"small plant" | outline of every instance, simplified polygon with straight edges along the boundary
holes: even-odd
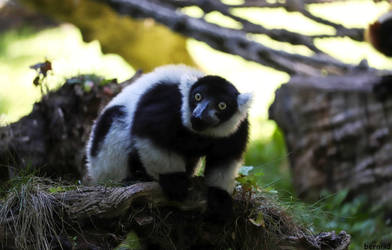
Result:
[[[257,184],[259,177],[263,175],[264,174],[260,172],[258,173],[250,174],[250,171],[253,170],[253,167],[243,166],[240,170],[239,174],[236,180],[241,186],[242,190],[250,196],[255,192],[259,190],[258,184]]]
[[[37,74],[33,81],[33,84],[38,87],[40,87],[41,94],[43,95],[49,91],[49,87],[48,87],[46,79],[49,72],[50,71],[52,70],[52,63],[48,60],[43,61],[45,62],[35,64],[35,65],[30,66],[30,68],[36,70]]]
[[[376,205],[371,205],[371,203],[367,197],[363,195],[358,196],[352,199],[347,201],[348,191],[344,190],[332,195],[327,192],[322,192],[322,197],[326,197],[320,204],[325,212],[325,216],[319,217],[319,220],[315,219],[315,225],[326,230],[341,230],[349,232],[352,237],[352,243],[349,249],[359,249],[363,248],[365,243],[368,243],[373,241],[380,242],[384,240],[392,241],[392,228],[388,226],[384,214],[385,210],[381,207]]]

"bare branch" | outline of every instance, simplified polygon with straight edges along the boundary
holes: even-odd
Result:
[[[266,1],[260,0],[255,0],[251,1],[245,1],[245,3],[241,4],[232,4],[228,5],[229,7],[234,8],[252,8],[256,7],[263,8],[278,8],[282,7],[284,8],[287,6],[286,2],[278,2],[270,3]],[[348,1],[346,0],[305,0],[303,4],[324,4],[328,3],[337,2]]]
[[[202,0],[156,0],[159,2],[178,8],[193,6],[199,6],[205,13],[209,13],[213,11],[217,11],[226,16],[242,24],[242,31],[253,34],[264,34],[270,37],[271,39],[282,42],[287,42],[294,45],[303,45],[316,53],[326,54],[314,45],[314,40],[315,38],[348,37],[357,41],[363,41],[363,29],[355,28],[353,29],[347,28],[340,24],[335,23],[320,17],[316,16],[307,10],[305,6],[297,6],[298,8],[291,6],[291,2],[287,1],[284,3],[272,3],[274,5],[285,8],[289,11],[297,11],[306,17],[316,22],[333,27],[336,31],[336,34],[332,35],[327,35],[323,34],[314,36],[308,36],[283,29],[268,29],[261,25],[253,23],[246,19],[232,14],[232,6],[224,4],[220,1]],[[264,1],[254,1],[258,4],[271,4]],[[243,4],[249,4],[251,1]]]
[[[172,6],[177,8],[189,6],[198,6],[206,13],[217,11],[226,16],[242,24],[242,31],[253,34],[263,34],[268,35],[271,39],[282,42],[287,42],[294,45],[303,45],[316,53],[324,53],[314,45],[313,41],[310,37],[303,35],[299,33],[293,32],[283,29],[268,29],[261,25],[253,23],[246,19],[232,14],[228,5],[226,5],[219,1],[188,1],[166,0],[161,1],[164,2]]]
[[[197,18],[190,17],[180,12],[168,7],[147,0],[143,1],[133,0],[105,0],[120,13],[129,15],[135,17],[150,17],[167,26],[173,30],[182,34],[204,42],[216,49],[225,52],[241,56],[245,59],[257,62],[264,65],[286,72],[291,75],[295,74],[316,75],[320,74],[322,69],[327,72],[342,73],[356,68],[356,66],[340,62],[328,56],[313,56],[309,57],[272,49],[249,39],[245,32],[239,30],[224,28]]]
[[[364,33],[364,29],[356,28],[347,28],[340,24],[335,23],[320,17],[316,16],[307,10],[306,11],[305,9],[300,11],[304,16],[309,18],[310,19],[319,23],[327,25],[332,27],[336,29],[336,34],[328,37],[348,37],[354,40],[359,41],[363,41],[364,39],[363,35]],[[323,35],[319,36],[312,36],[312,38],[326,38],[329,36]]]

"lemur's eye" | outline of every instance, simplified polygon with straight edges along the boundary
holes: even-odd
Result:
[[[194,96],[195,100],[197,101],[201,101],[202,97],[202,96],[200,93],[196,93]]]
[[[227,104],[225,102],[221,102],[218,104],[218,108],[221,110],[225,110],[227,108]]]

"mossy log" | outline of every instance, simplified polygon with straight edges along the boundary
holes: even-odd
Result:
[[[347,249],[351,236],[344,232],[338,234],[331,232],[314,235],[308,230],[296,224],[294,220],[266,194],[246,193],[240,188],[236,189],[234,207],[235,217],[224,224],[213,224],[202,215],[205,210],[205,189],[203,178],[198,177],[193,180],[192,191],[187,201],[181,203],[168,201],[162,193],[157,182],[139,183],[125,187],[94,187],[74,186],[71,190],[48,194],[47,190],[54,187],[52,182],[48,187],[36,180],[31,188],[22,188],[25,193],[10,194],[0,205],[0,244],[7,249],[21,249],[26,246],[50,249],[111,249],[124,241],[129,232],[136,232],[141,244],[141,249]],[[36,225],[41,225],[44,229],[34,234]],[[40,211],[39,217],[33,211]],[[70,189],[66,187],[58,190]],[[47,216],[43,216],[46,210]]]
[[[294,77],[287,83],[277,90],[275,100],[270,109],[270,117],[275,120],[284,133],[295,189],[302,198],[313,200],[318,199],[321,190],[326,189],[332,192],[344,189],[349,189],[352,195],[365,194],[378,204],[391,206],[392,194],[392,100],[391,96],[392,76],[378,76],[376,71],[342,76],[314,77]]]

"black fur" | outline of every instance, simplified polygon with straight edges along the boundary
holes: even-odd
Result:
[[[126,179],[125,182],[146,181],[152,181],[153,179],[152,177],[147,174],[145,169],[141,161],[138,153],[136,149],[134,149],[129,153],[128,158],[128,163],[129,175]]]
[[[380,25],[380,30],[378,31],[379,37],[378,39],[379,43],[380,50],[386,55],[392,57],[392,18],[390,18],[384,22]]]
[[[209,221],[218,222],[218,223],[227,221],[233,217],[233,200],[231,196],[225,191],[215,187],[209,187],[208,189],[207,204],[207,210],[206,217]]]
[[[165,174],[161,174],[159,178],[159,182],[162,189],[165,193],[169,199],[173,200],[184,201],[188,193],[188,190],[190,186],[189,177],[186,173],[181,172],[177,172],[175,173]]]
[[[116,106],[111,107],[104,111],[104,112],[99,118],[96,123],[95,128],[94,126],[92,145],[90,151],[90,155],[95,156],[97,155],[99,150],[100,146],[105,138],[114,120],[122,118],[125,114],[124,107],[120,105],[116,105]]]
[[[210,165],[224,165],[224,163],[237,159],[241,159],[242,154],[245,150],[248,139],[248,132],[249,124],[246,118],[240,125],[238,129],[235,133],[228,137],[220,138],[215,140],[214,146],[210,148],[206,155],[206,170],[207,172]]]

